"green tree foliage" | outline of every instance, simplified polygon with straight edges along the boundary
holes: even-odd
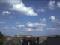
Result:
[[[3,39],[4,35],[0,32],[0,45],[3,45]]]

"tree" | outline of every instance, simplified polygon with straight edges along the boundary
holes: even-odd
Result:
[[[3,41],[4,36],[0,31],[0,45],[3,45],[4,39]]]
[[[3,35],[0,31],[0,37],[3,37]]]

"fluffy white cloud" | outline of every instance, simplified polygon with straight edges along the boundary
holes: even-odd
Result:
[[[43,20],[42,18],[40,22],[27,22],[26,24],[22,24],[18,22],[16,24],[17,30],[26,31],[44,31],[47,25],[45,22],[46,22],[46,19],[44,17]]]
[[[56,19],[56,17],[55,16],[51,16],[48,18],[52,20],[50,21],[55,21]]]
[[[60,20],[56,18],[55,17],[54,15],[52,19],[51,17],[51,19],[53,23],[51,24],[51,28],[48,28],[48,30],[52,30],[59,31],[60,29]]]
[[[55,16],[51,16],[51,19],[54,20],[55,20]]]
[[[49,9],[55,9],[55,1],[49,1],[48,5]]]
[[[60,20],[58,18],[56,21],[55,19],[55,25],[54,23],[55,28],[60,29]]]
[[[36,13],[32,7],[26,7],[25,4],[21,1],[23,0],[5,0],[7,1],[2,0],[2,2],[5,2],[11,5],[13,7],[9,9],[14,10],[24,13],[22,14],[24,14],[28,16],[37,16],[39,14]]]
[[[28,31],[33,31],[33,29],[31,28],[26,27],[25,30]]]
[[[34,25],[30,22],[28,22],[27,25],[27,27],[33,27]]]
[[[18,4],[14,4],[13,6],[13,10],[16,10],[26,14],[28,16],[37,16],[37,14],[33,9],[32,7],[27,7],[22,3]]]
[[[60,9],[60,2],[57,2],[57,7],[59,7]]]
[[[20,3],[22,1],[20,0],[1,0],[0,3],[8,3],[13,4]]]
[[[47,26],[46,23],[41,22],[37,22],[33,23],[29,22],[28,21],[27,26],[30,31],[32,30],[33,31],[43,31],[46,27]]]
[[[32,27],[36,27],[40,25],[44,25],[37,22],[36,23],[28,22],[27,25],[27,27],[34,28]]]
[[[60,1],[56,2],[57,1],[49,1],[48,5],[49,9],[56,9],[56,7],[60,8]]]
[[[4,11],[3,10],[2,15],[8,15],[12,13],[8,11]]]
[[[25,25],[16,25],[16,27],[21,28],[21,27],[25,27]]]
[[[21,22],[16,22],[16,27],[19,28],[25,27],[26,26],[20,23]]]

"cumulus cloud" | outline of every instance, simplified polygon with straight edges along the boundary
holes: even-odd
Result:
[[[48,5],[49,9],[55,9],[55,1],[49,1]]]
[[[21,22],[16,22],[16,27],[19,28],[25,27],[25,25],[20,23]]]
[[[22,1],[20,0],[1,0],[0,3],[8,3],[13,4],[20,3]]]
[[[47,25],[46,23],[46,19],[44,17],[43,20],[42,18],[40,22],[27,22],[26,24],[22,24],[18,22],[16,24],[17,30],[24,31],[44,31]]]
[[[56,19],[56,17],[55,16],[51,16],[48,18],[52,20],[50,21],[55,21]]]
[[[8,15],[12,13],[8,11],[2,11],[2,15]]]
[[[25,25],[16,25],[16,27],[21,28],[21,27],[25,27]]]
[[[32,7],[26,7],[24,3],[23,4],[22,0],[6,0],[5,2],[11,4],[9,5],[13,5],[12,6],[11,10],[15,10],[23,13],[28,16],[37,16],[38,15],[34,10]],[[5,0],[2,1],[3,3],[4,1]]]
[[[15,10],[20,11],[24,13],[28,16],[37,16],[37,12],[36,14],[32,7],[26,7],[22,2],[21,4],[17,4],[13,5],[13,10]]]
[[[55,2],[57,1],[49,1],[48,5],[49,9],[56,9],[56,7],[60,8],[60,1]]]
[[[54,28],[60,29],[60,20],[58,18],[55,22],[54,26],[56,27]]]
[[[41,23],[37,22],[35,23],[29,22],[27,24],[28,27],[33,27],[42,26],[46,26],[46,24],[39,22]]]
[[[33,27],[34,25],[30,22],[28,22],[27,25],[29,27]]]
[[[46,27],[47,26],[46,23],[41,22],[37,22],[33,23],[32,22],[28,22],[27,25],[28,29],[34,31],[44,31],[44,30]]]
[[[25,30],[28,31],[33,31],[33,29],[31,28],[26,27]]]
[[[51,17],[51,19],[53,23],[50,25],[52,25],[50,29],[49,27],[48,30],[52,30],[59,31],[60,29],[60,20],[56,18],[55,17],[54,15],[52,19]]]
[[[57,2],[57,7],[59,7],[60,9],[60,2]]]

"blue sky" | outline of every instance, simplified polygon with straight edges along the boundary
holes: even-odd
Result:
[[[17,35],[18,33],[18,35],[23,34],[28,34],[28,36],[30,31],[30,35],[37,35],[35,36],[40,35],[44,36],[47,35],[54,35],[52,34],[57,35],[59,35],[60,33],[60,28],[59,30],[60,26],[60,21],[59,23],[60,19],[60,1],[58,0],[59,1],[55,0],[1,0],[0,3],[0,30],[3,34],[13,36],[13,35]]]

